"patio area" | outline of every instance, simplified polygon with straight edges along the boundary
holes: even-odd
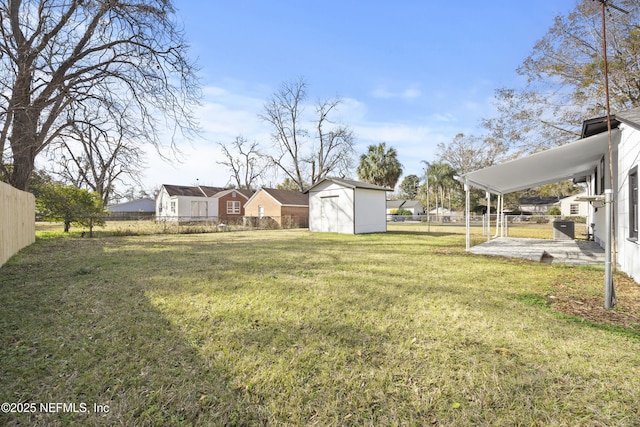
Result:
[[[605,250],[593,241],[575,240],[557,240],[501,237],[490,241],[479,244],[470,248],[471,253],[482,255],[521,258],[543,263],[554,264],[581,265],[590,265],[605,264]]]

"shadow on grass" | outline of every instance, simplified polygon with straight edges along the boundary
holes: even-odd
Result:
[[[548,388],[563,379],[550,370],[540,376],[538,360],[529,362],[527,336],[512,349],[503,347],[519,337],[501,330],[523,307],[504,297],[505,287],[512,285],[510,265],[448,262],[418,244],[402,245],[404,234],[371,237],[227,233],[223,236],[162,236],[112,239],[41,241],[4,267],[0,279],[0,356],[0,396],[4,401],[87,402],[110,406],[109,414],[8,414],[7,424],[60,425],[258,425],[263,424],[392,425],[403,419],[417,425],[433,425],[435,415],[441,425],[467,425],[472,418],[479,425],[513,425],[535,408],[540,416],[557,413],[555,396],[547,403]],[[574,372],[557,396],[567,396],[576,389],[574,381],[592,381]],[[569,401],[558,424],[579,415],[582,407]],[[553,333],[526,317],[524,323],[534,322],[536,334],[557,345]],[[625,404],[638,396],[627,388],[610,396],[613,402],[626,394]],[[522,377],[531,387],[523,390]]]
[[[146,297],[144,282],[132,276],[128,266],[144,262],[144,249],[127,261],[105,259],[99,240],[65,241],[55,241],[56,250],[66,247],[67,252],[77,250],[75,259],[53,251],[51,244],[35,244],[26,253],[3,266],[0,278],[0,399],[4,402],[36,404],[29,411],[0,414],[0,424],[45,426],[66,425],[252,425],[265,423],[263,414],[244,400],[244,391],[235,386],[230,368],[214,360],[204,358],[184,336]],[[47,412],[38,405],[51,402],[65,404]],[[94,404],[100,405],[102,412],[94,413]]]

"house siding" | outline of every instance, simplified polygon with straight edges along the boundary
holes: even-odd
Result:
[[[617,243],[617,261],[623,271],[630,275],[635,281],[640,282],[640,246],[637,241],[630,241],[629,236],[630,221],[629,214],[629,182],[628,177],[631,170],[640,164],[640,131],[623,124],[620,126],[622,135],[618,148],[619,158],[619,167],[617,177],[618,186],[617,197],[618,202],[615,205],[616,211],[617,233],[616,239]]]
[[[309,209],[308,207],[282,206],[281,215],[282,219],[289,221],[288,225],[296,227],[308,227]]]
[[[279,217],[282,215],[281,210],[281,205],[272,197],[263,191],[259,191],[249,202],[245,204],[245,216],[254,217],[259,217],[259,206],[264,206],[264,216],[273,217]]]
[[[611,189],[609,174],[609,157],[608,153],[604,153],[604,165],[598,165],[596,169],[596,175],[593,179],[592,184],[592,189],[595,189],[594,194],[598,195],[603,194],[605,189]],[[595,226],[595,236],[594,240],[604,247],[605,245],[605,208],[593,208],[593,214],[592,219]],[[618,188],[618,172],[620,169],[618,162],[618,151],[622,137],[622,132],[617,132],[614,136],[612,143],[613,147],[612,152],[613,156],[614,174],[614,189]],[[612,196],[615,201],[619,195],[617,191],[614,191]],[[604,189],[601,188],[601,179],[604,175]],[[616,216],[616,222],[619,218]]]
[[[218,213],[218,219],[222,221],[233,222],[241,221],[242,217],[245,216],[245,212],[244,205],[248,199],[241,193],[237,191],[229,191],[218,197],[214,196],[214,199],[218,201],[217,205]],[[240,206],[240,209],[238,213],[228,213],[227,204],[229,201],[235,202],[239,202]]]
[[[264,190],[259,190],[244,206],[246,217],[260,217],[259,206],[264,206],[263,216],[273,219],[279,226],[300,227],[308,227],[308,222],[309,210],[308,206],[295,206],[283,205],[271,195]]]

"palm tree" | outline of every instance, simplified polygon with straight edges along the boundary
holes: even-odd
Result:
[[[357,170],[359,178],[363,181],[390,188],[394,188],[403,172],[403,168],[397,158],[397,151],[392,147],[387,148],[384,142],[377,145],[369,145],[367,154],[360,155],[360,163]]]
[[[450,196],[450,191],[455,185],[454,177],[456,173],[454,169],[448,163],[440,162],[438,163],[432,163],[428,170],[428,179],[430,184],[435,191],[436,219],[437,220],[439,211],[438,198],[438,191],[440,191],[440,200],[442,205],[444,205],[445,192],[449,191]],[[449,211],[451,208],[451,203],[449,203]]]

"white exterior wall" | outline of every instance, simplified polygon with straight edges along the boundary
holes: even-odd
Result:
[[[170,212],[170,204],[171,198],[167,192],[164,187],[162,187],[156,198],[156,220],[168,220],[175,215]]]
[[[211,199],[206,197],[170,196],[163,187],[160,191],[156,199],[156,220],[173,221],[193,221],[211,219],[216,219],[218,216],[218,206],[217,199]],[[192,212],[192,201],[203,202],[207,203],[207,217],[198,216],[198,212]],[[172,202],[175,208],[171,210]]]
[[[605,208],[594,209],[593,222],[595,225],[595,241],[598,242],[603,248],[605,245]],[[605,155],[604,171],[603,169],[602,171],[599,164],[597,168],[597,175],[592,186],[593,191],[595,195],[604,194],[598,190],[600,190],[600,177],[604,176],[605,189],[610,189],[609,164],[609,157],[608,152],[603,155]],[[614,188],[617,188],[618,176],[617,174],[618,166],[617,162],[618,158],[618,147],[623,132],[619,132],[614,135],[612,142],[613,146],[613,160],[614,182]],[[613,194],[614,201],[618,195],[615,190]],[[618,218],[616,216],[616,223],[618,222]]]
[[[358,188],[355,192],[355,234],[364,233],[387,232],[386,211],[386,192],[382,191]]]
[[[582,194],[567,197],[560,200],[560,205],[561,215],[565,217],[570,216],[577,216],[586,217],[588,209],[588,202],[579,202],[575,200],[577,198],[586,194],[587,193],[580,193]],[[578,205],[578,212],[573,214],[571,212],[571,205]]]
[[[640,165],[640,131],[623,124],[619,126],[622,132],[618,150],[619,156],[619,165],[617,178],[618,186],[618,199],[615,205],[616,209],[616,221],[617,231],[616,235],[617,249],[617,261],[620,269],[632,277],[635,281],[640,282],[640,247],[639,242],[629,240],[629,196],[628,175],[630,170],[634,167]]]
[[[309,192],[309,230],[315,232],[334,232],[344,234],[354,234],[354,193],[353,189],[338,185],[332,182],[327,182],[318,186],[313,190]],[[383,206],[383,214],[385,210]]]

